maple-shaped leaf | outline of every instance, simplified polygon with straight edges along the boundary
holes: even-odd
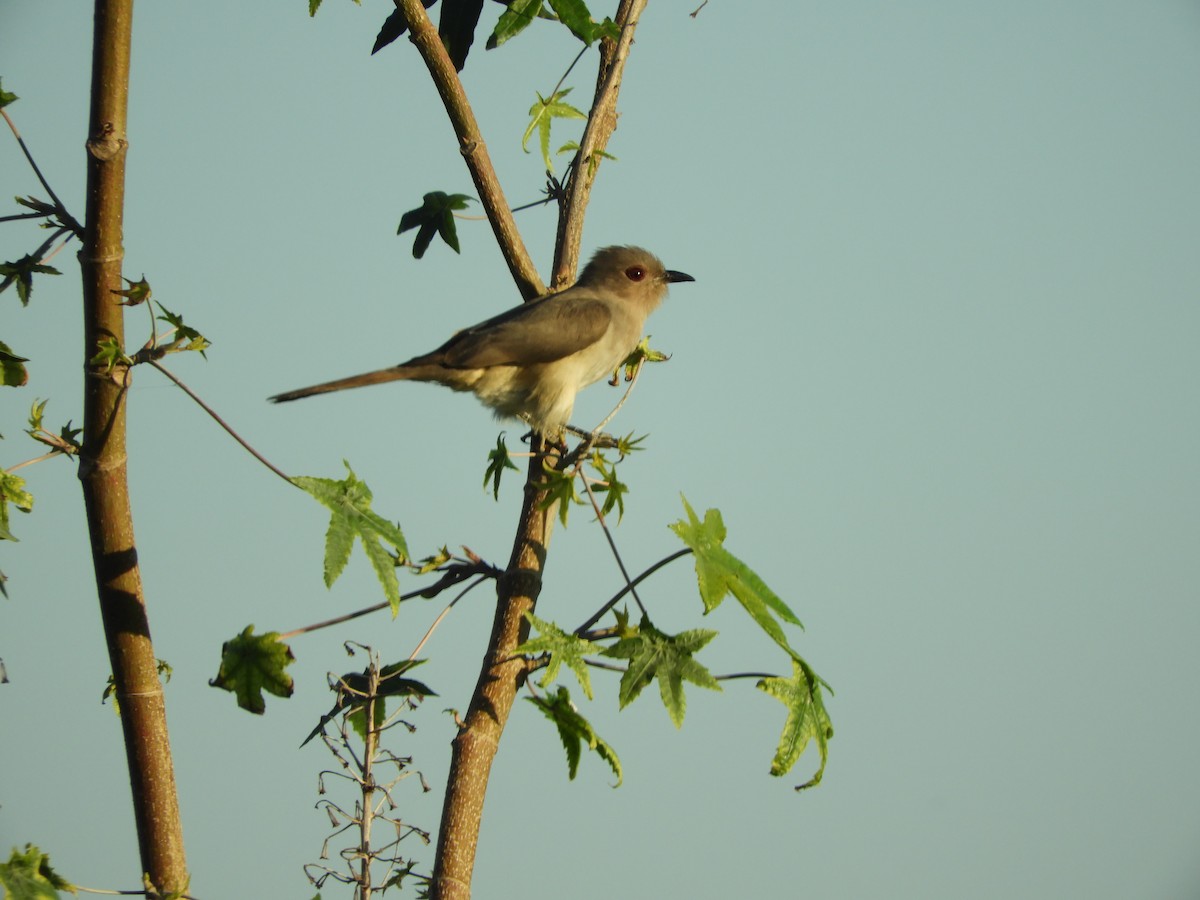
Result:
[[[414,258],[420,259],[429,247],[435,234],[439,234],[445,243],[451,247],[456,253],[460,252],[453,212],[464,209],[473,198],[463,194],[450,194],[440,191],[433,191],[423,195],[423,206],[404,212],[397,230],[398,235],[415,228],[417,232],[412,251]]]
[[[594,451],[590,460],[591,464],[599,474],[601,481],[591,486],[594,493],[605,493],[605,500],[601,510],[601,515],[606,516],[615,508],[618,513],[618,523],[622,522],[624,511],[624,498],[629,489],[627,485],[619,480],[616,473],[616,463],[611,463],[598,451]]]
[[[792,658],[793,674],[791,678],[773,677],[760,680],[756,686],[782,703],[789,710],[770,772],[774,776],[782,776],[790,770],[802,754],[811,739],[816,741],[820,755],[820,767],[810,780],[795,789],[800,790],[817,785],[822,778],[827,759],[828,741],[833,737],[833,728],[822,699],[822,681],[804,661]]]
[[[0,283],[0,293],[15,283],[19,300],[23,306],[28,306],[32,290],[32,279],[34,274],[47,274],[58,275],[62,273],[53,267],[41,264],[41,254],[29,254],[17,260],[0,263],[0,275],[3,279]]]
[[[106,371],[110,373],[117,364],[132,366],[133,360],[126,356],[119,342],[114,337],[107,337],[97,340],[97,352],[89,361],[91,365],[104,366]]]
[[[732,593],[758,625],[791,656],[795,656],[779,623],[773,616],[803,628],[800,621],[785,603],[744,563],[723,547],[726,530],[719,510],[708,509],[702,523],[687,500],[682,498],[689,521],[679,521],[669,526],[693,552],[700,594],[707,614],[717,607],[728,593]]]
[[[265,711],[264,691],[285,699],[291,696],[294,686],[291,678],[284,670],[295,661],[289,646],[278,640],[278,632],[268,632],[261,635],[253,635],[254,625],[248,625],[240,635],[224,643],[219,671],[215,679],[210,680],[210,685],[235,693],[239,707],[260,715]]]
[[[613,376],[609,383],[614,386],[618,385],[620,372],[624,369],[624,381],[631,381],[640,366],[645,363],[655,363],[669,361],[670,355],[649,346],[650,335],[646,335],[623,362],[614,371]]]
[[[556,680],[561,666],[565,664],[575,675],[584,693],[590,701],[593,697],[589,675],[584,656],[601,654],[601,647],[573,633],[565,632],[553,623],[544,621],[530,613],[526,613],[526,618],[537,631],[539,636],[526,641],[514,649],[513,654],[535,655],[547,652],[550,656],[545,673],[538,685],[545,689]]]
[[[683,681],[689,681],[699,686],[719,691],[722,687],[707,669],[692,657],[718,634],[714,630],[697,629],[669,635],[658,630],[643,616],[635,635],[624,637],[604,651],[603,655],[630,660],[620,683],[619,697],[621,709],[632,702],[651,681],[657,678],[663,703],[676,727],[681,727],[686,709]]]
[[[128,286],[126,290],[113,290],[111,293],[127,298],[123,301],[117,301],[122,305],[131,307],[136,306],[150,299],[153,290],[143,275],[139,281],[135,282],[123,277],[122,278]]]
[[[543,462],[543,468],[545,477],[536,483],[536,488],[546,494],[539,507],[545,510],[558,503],[558,514],[561,524],[566,527],[571,503],[582,504],[582,499],[576,490],[574,476],[570,473],[559,471],[547,462]]]
[[[542,13],[543,0],[511,0],[507,4],[486,44],[486,49],[490,50],[496,48],[521,32],[536,18]]]
[[[26,843],[23,853],[13,847],[8,861],[0,864],[0,886],[4,889],[3,896],[12,900],[59,900],[61,890],[74,894],[78,893],[77,887],[58,875],[50,866],[48,854],[43,854],[36,845]]]
[[[518,467],[511,461],[504,439],[504,431],[498,435],[495,449],[488,453],[488,464],[482,486],[486,489],[490,480],[493,487],[494,499],[498,501],[498,493],[502,474],[505,469],[519,471]]]
[[[554,722],[567,755],[570,780],[575,778],[583,744],[585,740],[589,750],[596,752],[611,768],[617,779],[615,787],[619,787],[624,779],[620,761],[614,749],[598,736],[590,724],[571,703],[568,690],[560,685],[554,694],[544,697],[531,697],[525,698],[540,709],[547,718]]]
[[[0,384],[12,387],[19,387],[25,385],[28,380],[28,374],[24,364],[29,360],[13,353],[10,347],[0,340]]]
[[[389,522],[370,509],[373,496],[367,485],[356,477],[348,463],[344,461],[348,474],[342,481],[304,476],[295,477],[290,480],[332,511],[327,532],[324,565],[324,577],[327,587],[331,587],[347,564],[355,539],[359,540],[384,590],[394,616],[398,613],[400,599],[396,565],[408,558],[407,546],[399,525]],[[386,541],[395,551],[394,555],[382,546]]]
[[[564,102],[564,98],[571,92],[571,87],[553,93],[548,99],[537,93],[538,101],[529,109],[531,120],[522,138],[522,149],[528,153],[528,142],[535,130],[538,131],[540,147],[546,171],[553,172],[553,166],[549,150],[551,125],[554,118],[586,120],[587,116],[580,110]]]
[[[172,340],[165,349],[169,352],[192,351],[198,352],[207,359],[205,351],[211,346],[211,342],[194,328],[185,324],[182,315],[173,313],[159,302],[154,301],[163,314],[157,317],[159,321],[165,322],[171,326],[171,332]]]

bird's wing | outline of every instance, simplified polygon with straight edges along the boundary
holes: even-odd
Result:
[[[584,296],[564,297],[559,294],[516,308],[456,334],[435,353],[444,365],[454,368],[478,368],[502,365],[528,365],[551,362],[568,356],[591,345],[603,337],[609,326],[611,314],[607,305],[597,298]]]

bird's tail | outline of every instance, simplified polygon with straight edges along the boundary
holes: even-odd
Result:
[[[395,366],[387,368],[314,385],[275,395],[267,399],[276,403],[292,401],[318,394],[377,384],[397,380],[412,379],[416,373],[412,369],[405,366]]]

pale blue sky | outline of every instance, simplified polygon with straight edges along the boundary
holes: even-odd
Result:
[[[1200,787],[1195,776],[1200,574],[1200,253],[1200,7],[1194,2],[711,2],[692,20],[693,4],[651,3],[625,81],[621,121],[592,204],[584,244],[643,243],[698,281],[676,287],[649,327],[673,361],[649,371],[613,428],[651,432],[650,447],[623,470],[633,492],[617,538],[634,570],[673,550],[679,495],[724,512],[731,550],[751,562],[807,624],[795,644],[835,688],[830,766],[819,790],[792,794],[815,764],[808,756],[784,782],[766,776],[783,709],[742,682],[718,697],[694,688],[678,734],[652,693],[618,716],[613,682],[585,710],[624,759],[627,785],[614,792],[604,765],[587,758],[571,784],[555,734],[533,709],[517,708],[493,775],[474,890],[484,900],[540,890],[584,900],[625,898],[1190,898],[1200,895]],[[173,359],[175,371],[288,473],[338,477],[347,457],[418,553],[460,543],[503,562],[520,498],[512,481],[496,504],[478,488],[498,427],[473,400],[420,385],[395,385],[273,408],[263,398],[281,390],[398,361],[517,301],[486,225],[462,223],[462,257],[439,245],[417,263],[395,224],[426,190],[472,190],[424,70],[408,43],[366,55],[388,4],[329,1],[314,22],[301,3],[140,4],[136,11],[126,269],[214,341],[208,359]],[[202,898],[311,897],[299,867],[317,857],[327,821],[314,807],[322,749],[295,749],[329,702],[323,676],[356,666],[339,648],[353,638],[403,658],[442,606],[440,602],[295,641],[297,695],[253,719],[212,687],[221,643],[245,626],[285,630],[375,601],[378,591],[361,555],[331,592],[320,581],[324,513],[262,469],[154,372],[140,372],[130,398],[132,492],[157,652],[176,668],[167,694],[195,893]],[[25,471],[38,507],[12,523],[22,543],[2,547],[11,599],[0,602],[0,651],[13,682],[0,688],[0,849],[36,841],[70,879],[95,887],[136,888],[139,874],[118,722],[98,701],[107,672],[75,473],[62,460]],[[57,191],[81,217],[91,20],[83,2],[2,0],[0,76],[22,100],[10,109]],[[25,311],[6,293],[3,339],[33,360],[30,388],[0,393],[3,466],[36,454],[19,432],[32,398],[50,397],[49,420],[80,419],[78,276],[68,253]],[[534,91],[551,89],[575,48],[545,28],[490,54],[477,47],[463,77],[512,203],[536,200],[544,177],[518,144]],[[400,793],[410,819],[435,829],[452,724],[438,709],[465,706],[492,614],[481,590],[436,633],[423,674],[438,692],[408,744],[435,791]],[[555,535],[540,614],[574,624],[620,583],[601,538],[581,510]],[[702,622],[688,565],[657,579],[651,600],[661,627],[722,629],[706,660],[717,673],[782,663],[729,606]],[[0,136],[0,195],[42,193],[11,141]],[[543,273],[551,254],[553,215],[533,210],[519,219]],[[578,420],[600,419],[614,399],[601,384],[580,401]],[[0,235],[6,259],[28,251],[36,236],[10,225]]]

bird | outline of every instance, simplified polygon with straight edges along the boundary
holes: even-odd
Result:
[[[458,391],[472,393],[499,418],[517,418],[545,437],[558,437],[568,425],[578,391],[614,372],[640,342],[646,318],[665,298],[669,284],[696,281],[690,274],[668,269],[651,252],[635,246],[608,246],[597,250],[573,286],[541,297],[459,331],[434,350],[394,366],[281,393],[268,398],[275,403],[288,402],[319,394],[399,380],[434,382]]]

